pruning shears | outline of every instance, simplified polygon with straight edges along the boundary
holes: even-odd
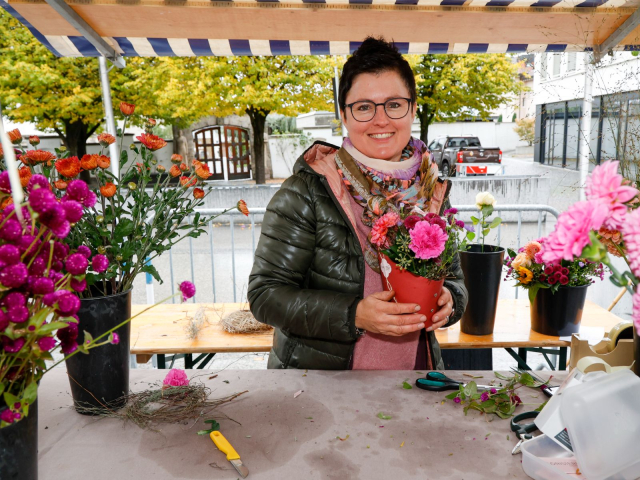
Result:
[[[467,386],[464,383],[454,380],[439,372],[433,371],[427,373],[425,378],[418,378],[415,385],[419,388],[430,391],[434,391],[459,390],[460,385]],[[489,390],[496,387],[484,385],[477,385],[478,390]]]

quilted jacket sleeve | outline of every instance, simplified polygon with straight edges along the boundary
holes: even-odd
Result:
[[[352,343],[356,340],[355,323],[355,310],[361,297],[336,291],[309,289],[305,288],[305,281],[315,254],[316,234],[316,214],[313,197],[303,175],[294,175],[285,181],[270,202],[263,220],[261,235],[255,255],[254,265],[249,278],[248,295],[251,310],[257,320],[278,328],[289,335],[347,343]]]

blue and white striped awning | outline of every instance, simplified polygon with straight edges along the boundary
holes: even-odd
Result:
[[[496,53],[588,51],[605,39],[637,9],[639,0],[589,0],[585,1],[547,0],[252,0],[213,2],[184,0],[69,0],[68,4],[121,56],[216,56],[239,55],[345,55],[353,52],[367,34],[381,35],[394,40],[402,53],[414,54],[435,53]],[[57,56],[101,56],[97,49],[43,0],[0,0],[0,5],[30,29],[33,34]],[[637,50],[640,43],[640,32],[636,27],[616,48],[623,50]]]

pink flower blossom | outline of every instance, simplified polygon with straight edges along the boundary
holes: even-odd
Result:
[[[640,276],[640,209],[637,209],[626,214],[622,229],[624,240],[627,251],[627,257],[630,263],[631,270],[636,276]]]
[[[16,246],[8,244],[3,244],[5,245],[0,246],[0,261],[4,262],[7,265],[12,265],[18,263],[20,260],[20,252]]]
[[[113,335],[111,343],[115,345],[118,344],[119,344],[120,338],[118,334],[119,333],[113,332]]]
[[[88,261],[86,257],[79,253],[74,253],[67,258],[65,262],[66,270],[72,275],[77,276],[84,275],[88,266]]]
[[[626,185],[623,176],[617,173],[619,161],[608,161],[594,168],[593,172],[588,177],[585,190],[586,198],[590,200],[598,201],[608,208],[608,214],[604,224],[607,228],[614,229],[620,229],[624,223],[624,219],[627,208],[625,204],[633,199],[639,193],[636,188]]]
[[[166,376],[163,381],[163,385],[168,386],[189,386],[189,380],[184,370],[176,369],[171,369]]]
[[[410,232],[411,242],[409,247],[415,254],[416,258],[427,260],[438,257],[444,250],[448,236],[438,224],[433,225],[426,222],[419,222]]]
[[[542,258],[545,263],[552,263],[564,259],[570,261],[580,256],[584,247],[591,243],[589,232],[593,230],[599,230],[608,214],[608,207],[599,201],[592,200],[577,202],[559,216],[555,229],[544,241]]]
[[[55,346],[55,339],[52,337],[41,337],[37,342],[39,348],[44,351],[48,351],[52,350]]]
[[[90,248],[84,245],[80,245],[77,249],[76,252],[79,253],[87,258],[88,258],[91,256],[91,252]]]
[[[179,289],[181,292],[183,301],[185,301],[191,298],[195,295],[196,291],[195,285],[192,283],[188,281],[183,281],[183,282],[179,284]]]
[[[382,249],[388,248],[389,244],[388,238],[387,236],[389,228],[396,226],[400,219],[396,213],[392,212],[388,212],[377,219],[371,229],[370,236],[371,243]]]
[[[454,402],[459,404],[460,402],[461,404],[461,398],[459,397],[455,397],[454,400]]]
[[[409,230],[413,229],[418,222],[422,220],[421,216],[415,215],[411,215],[404,219],[404,226]]]
[[[633,297],[633,318],[637,333],[640,337],[640,290],[637,290]]]

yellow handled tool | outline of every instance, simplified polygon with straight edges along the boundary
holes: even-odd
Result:
[[[243,465],[239,455],[233,447],[219,431],[214,431],[210,433],[210,437],[218,449],[225,454],[227,459],[234,467],[243,478],[246,478],[249,473],[247,467]]]

